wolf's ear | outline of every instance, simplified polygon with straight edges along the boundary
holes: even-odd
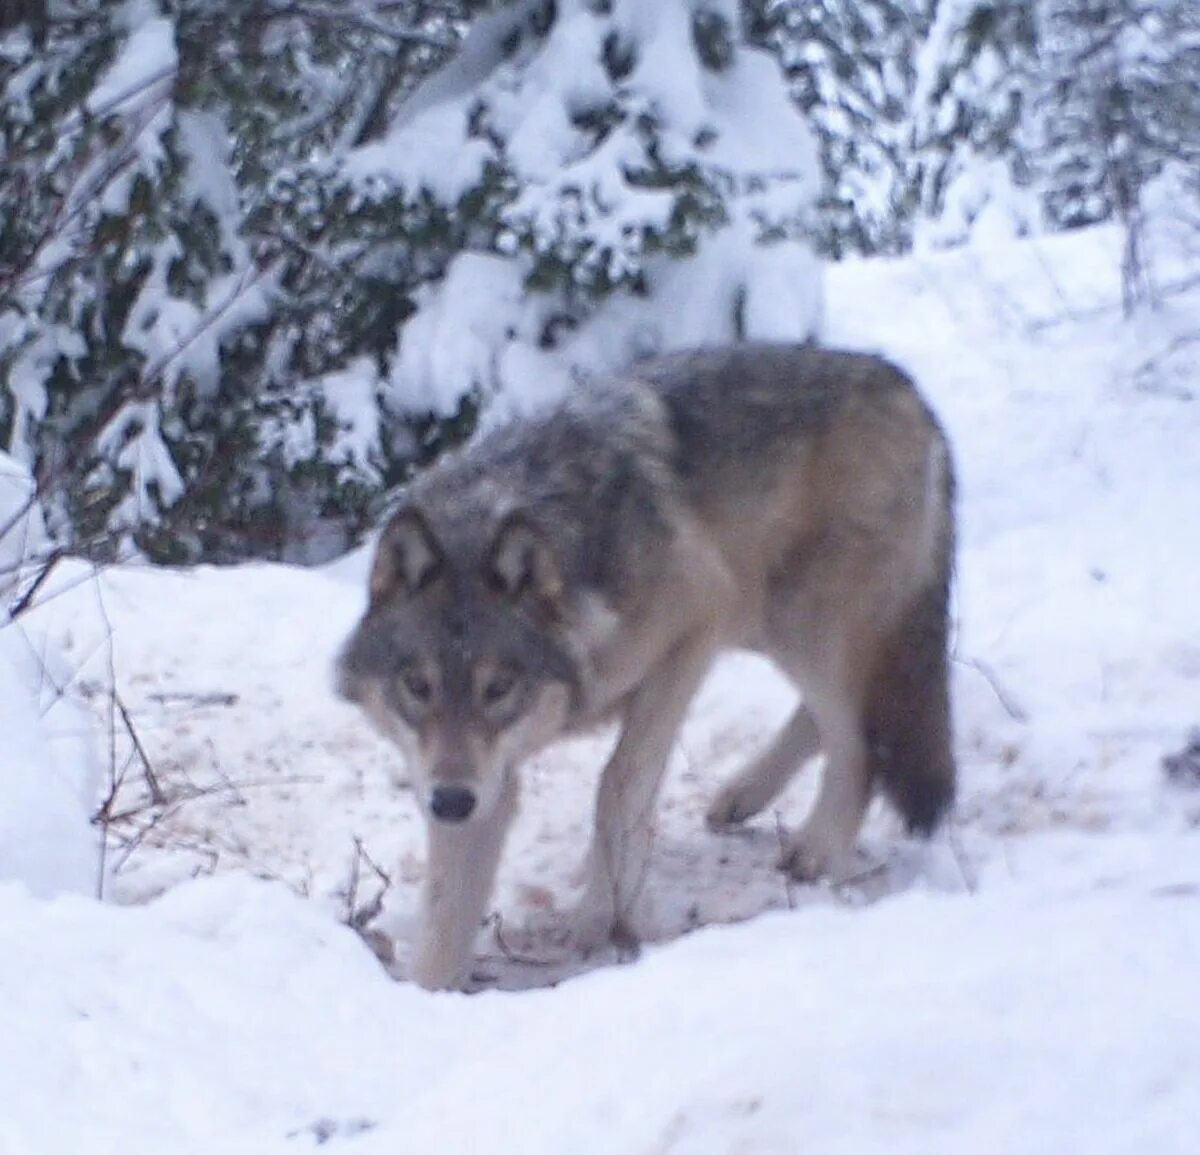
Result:
[[[435,579],[443,569],[442,553],[423,515],[413,506],[395,512],[381,535],[369,582],[370,597],[373,602],[392,593],[414,594]]]
[[[561,611],[565,587],[563,576],[558,560],[543,534],[519,512],[507,516],[499,526],[487,561],[485,576],[492,587],[505,596],[513,600],[532,598],[541,609],[555,616]]]

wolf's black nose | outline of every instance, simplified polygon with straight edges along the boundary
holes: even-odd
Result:
[[[457,822],[465,820],[473,811],[476,801],[475,795],[470,789],[460,786],[437,785],[432,789],[430,797],[430,809],[434,817],[442,821]]]

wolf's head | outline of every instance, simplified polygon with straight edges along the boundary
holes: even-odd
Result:
[[[405,752],[418,801],[432,819],[453,824],[487,814],[499,798],[504,780],[523,759],[563,731],[578,682],[577,668],[559,639],[564,590],[561,570],[546,540],[528,520],[516,513],[482,529],[478,521],[440,526],[437,534],[422,510],[411,504],[393,515],[381,537],[371,576],[368,609],[337,660],[338,688],[343,697],[360,705],[379,729]]]

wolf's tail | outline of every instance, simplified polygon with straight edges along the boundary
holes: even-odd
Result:
[[[866,732],[872,773],[903,817],[910,832],[926,836],[932,833],[954,801],[956,770],[953,756],[949,697],[948,618],[948,581],[934,584],[919,595],[881,655],[866,705]]]

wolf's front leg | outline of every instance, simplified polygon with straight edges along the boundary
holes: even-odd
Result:
[[[621,736],[602,775],[598,791],[593,837],[587,860],[585,889],[571,922],[572,939],[581,950],[590,951],[606,941],[634,941],[633,912],[644,882],[652,844],[654,808],[670,751],[688,705],[711,663],[716,641],[707,631],[679,642],[648,674],[632,695],[624,714]]]
[[[418,935],[411,971],[412,981],[429,990],[461,989],[469,979],[473,944],[491,894],[500,855],[516,807],[517,785],[515,774],[508,774],[499,800],[490,812],[458,823],[447,823],[427,815],[427,858]]]

